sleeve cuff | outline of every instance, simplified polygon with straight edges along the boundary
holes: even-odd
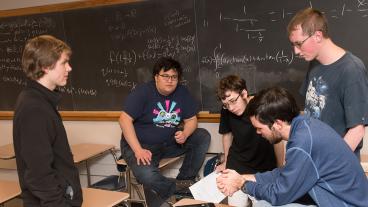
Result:
[[[247,193],[248,195],[246,186],[247,182],[248,182],[250,181],[245,181],[242,187],[241,186],[241,191],[245,193],[246,195]]]

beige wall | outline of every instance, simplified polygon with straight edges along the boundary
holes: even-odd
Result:
[[[64,125],[66,129],[70,145],[87,142],[92,143],[102,143],[115,145],[117,149],[119,149],[121,130],[117,122],[105,121],[65,121]],[[98,180],[105,176],[118,173],[115,167],[115,164],[112,156],[108,153],[95,159],[90,162],[91,166],[92,182]],[[208,129],[212,136],[212,140],[209,152],[219,152],[222,150],[221,137],[217,132],[218,124],[212,123],[200,123],[199,126]],[[0,120],[0,146],[5,144],[12,143],[12,120]],[[2,179],[17,180],[17,175],[15,170],[1,169],[2,163],[0,160],[0,178]],[[174,177],[176,175],[177,171],[180,166],[177,164],[169,167],[165,172],[166,175]],[[86,173],[84,165],[79,166],[81,174],[81,180],[84,186],[86,185],[86,179],[85,175]]]
[[[118,150],[120,139],[121,131],[117,122],[103,121],[65,121],[64,124],[67,132],[70,145],[84,142],[114,144]],[[109,153],[104,155],[91,161],[91,171],[93,180],[97,180],[101,178],[101,176],[106,176],[117,173],[113,158]],[[217,123],[200,123],[199,126],[207,129],[210,131],[212,138],[209,152],[218,152],[222,151],[221,136],[217,133],[218,125]],[[12,121],[8,120],[0,120],[0,145],[12,143]],[[17,179],[16,172],[15,170],[8,170],[0,169],[0,179]],[[175,176],[180,165],[174,165],[165,173],[170,176]],[[366,127],[366,133],[364,147],[361,153],[368,154],[368,130]],[[81,181],[85,184],[86,179],[85,176],[85,169],[83,165],[79,167],[82,175]]]

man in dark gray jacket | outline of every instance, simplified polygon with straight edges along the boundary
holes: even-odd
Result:
[[[63,42],[51,36],[43,35],[34,38],[28,41],[23,52],[22,63],[22,67],[28,78],[27,86],[23,90],[18,97],[15,112],[13,123],[13,138],[19,178],[24,206],[31,207],[35,206],[52,207],[82,206],[82,194],[78,170],[75,166],[65,130],[60,115],[57,110],[57,105],[61,98],[60,94],[55,91],[56,86],[66,86],[68,75],[71,70],[69,63],[69,58],[71,54],[71,49]]]

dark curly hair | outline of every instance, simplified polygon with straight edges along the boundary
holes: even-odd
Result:
[[[159,59],[158,59],[154,65],[153,68],[153,78],[157,75],[158,75],[161,70],[165,71],[165,72],[172,69],[176,71],[178,74],[179,81],[181,79],[183,70],[180,63],[172,58],[170,57],[163,57]]]

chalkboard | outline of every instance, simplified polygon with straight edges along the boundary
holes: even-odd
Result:
[[[201,111],[219,112],[220,106],[215,94],[216,86],[221,77],[231,74],[237,74],[246,79],[249,92],[254,93],[265,87],[279,85],[287,88],[294,94],[299,104],[304,105],[298,91],[309,64],[295,56],[288,40],[286,26],[293,15],[300,9],[311,6],[324,12],[329,20],[329,31],[334,42],[352,52],[368,64],[368,44],[365,44],[365,39],[368,35],[368,5],[361,1],[335,1],[331,0],[307,1],[282,0],[278,1],[260,0],[255,1],[233,0],[152,0],[137,3],[123,4],[7,18],[0,18],[0,93],[0,110],[12,110],[18,93],[24,85],[25,79],[20,67],[21,52],[26,39],[41,34],[51,34],[65,41],[72,47],[73,53],[71,61],[73,69],[67,86],[59,88],[64,97],[59,109],[74,111],[119,111],[127,94],[139,84],[152,79],[151,69],[155,61],[161,56],[171,56],[180,61],[184,68],[184,77],[182,83],[186,85],[201,105]]]
[[[21,56],[24,45],[27,40],[28,39],[41,34],[50,34],[58,37],[64,39],[63,21],[61,14],[55,13],[51,14],[43,14],[24,17],[18,17],[4,18],[0,19],[0,110],[12,110],[14,106],[17,97],[23,87],[26,83],[26,78],[21,68]]]

